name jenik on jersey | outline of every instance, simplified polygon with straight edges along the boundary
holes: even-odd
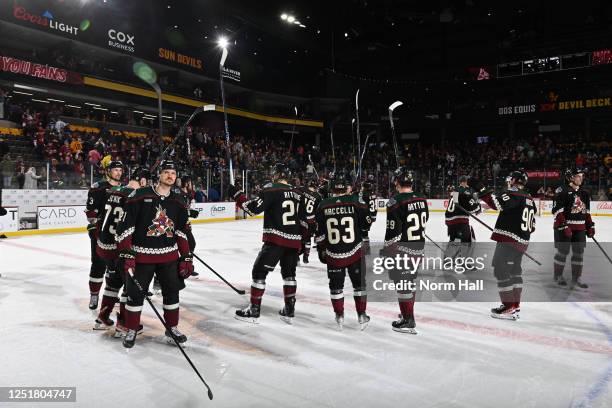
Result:
[[[349,214],[353,214],[355,213],[355,209],[353,206],[349,206],[345,207],[341,206],[342,207],[336,207],[326,208],[325,211],[325,215],[327,216],[344,215]]]

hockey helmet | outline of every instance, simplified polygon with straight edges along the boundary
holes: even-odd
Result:
[[[288,165],[284,163],[280,162],[275,164],[272,168],[272,177],[277,180],[279,179],[288,180],[291,176],[292,173]]]
[[[396,182],[402,186],[412,186],[414,182],[414,175],[413,171],[408,169],[408,167],[404,166],[399,166],[395,171],[393,175],[393,181]]]
[[[346,191],[346,189],[352,185],[352,181],[349,173],[348,173],[343,170],[339,170],[330,174],[329,182],[329,186],[330,190],[335,191]]]
[[[585,170],[581,168],[571,167],[572,168],[568,168],[565,172],[565,179],[568,183],[573,181],[574,177],[578,175],[579,174],[584,174]]]
[[[510,181],[515,183],[516,184],[520,184],[524,186],[526,185],[528,181],[528,177],[527,173],[522,170],[515,170],[509,174]]]

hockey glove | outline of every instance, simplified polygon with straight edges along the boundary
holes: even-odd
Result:
[[[595,234],[595,230],[594,225],[592,225],[587,229],[586,234],[588,238],[593,238]]]
[[[124,251],[120,252],[119,256],[120,260],[123,264],[123,269],[126,274],[126,278],[130,273],[130,270],[133,274],[136,268],[135,251],[131,251],[127,250],[129,251]]]
[[[474,177],[470,177],[468,180],[468,186],[478,193],[479,195],[485,192],[485,188],[484,184],[481,181]]]
[[[200,213],[196,210],[192,209],[188,209],[189,217],[190,218],[198,218],[199,214]]]
[[[327,265],[326,254],[325,250],[319,249],[317,249],[318,257],[320,262]]]
[[[190,254],[186,254],[188,255],[183,256],[179,259],[179,263],[178,272],[180,277],[184,279],[188,278],[194,272],[194,268],[192,260],[192,255]]]
[[[87,229],[88,234],[90,239],[93,240],[97,237],[95,236],[96,232],[96,224],[88,224]]]

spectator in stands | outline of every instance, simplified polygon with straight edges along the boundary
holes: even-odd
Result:
[[[24,179],[23,189],[38,189],[38,182],[42,177],[42,175],[38,175],[37,176],[35,167],[31,166],[25,174]]]
[[[608,197],[604,189],[602,188],[601,187],[598,191],[597,196],[593,198],[597,201],[607,201],[608,199]]]
[[[9,152],[3,158],[1,163],[2,177],[3,175],[4,188],[11,188],[12,182],[12,177],[14,173],[15,169],[15,163],[12,158]]]
[[[25,166],[23,162],[22,156],[18,156],[15,165],[15,173],[14,173],[16,178],[18,187],[19,189],[23,189],[25,180]]]
[[[553,200],[555,197],[555,193],[552,187],[550,186],[548,186],[546,190],[545,197],[546,200]]]
[[[584,167],[585,161],[585,159],[581,153],[578,153],[578,154],[575,159],[575,163],[576,167],[580,168]]]

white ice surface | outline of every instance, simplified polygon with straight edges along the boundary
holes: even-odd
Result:
[[[487,312],[495,303],[419,303],[415,309],[419,333],[416,337],[391,331],[390,323],[398,313],[397,303],[369,303],[368,310],[372,320],[366,331],[358,331],[350,289],[345,290],[347,314],[344,332],[336,332],[325,269],[312,254],[310,265],[299,267],[296,317],[291,327],[278,319],[277,312],[282,302],[282,281],[278,269],[269,275],[259,326],[234,320],[234,310],[248,303],[248,296],[237,295],[195,261],[201,279],[190,279],[181,295],[181,328],[189,337],[187,351],[214,391],[215,399],[209,402],[204,388],[177,349],[164,343],[162,327],[146,303],[142,318],[146,330],[129,353],[110,334],[92,330],[93,317],[88,308],[89,241],[85,233],[50,236],[34,236],[0,240],[0,386],[77,386],[77,403],[36,404],[0,403],[0,406],[133,407],[489,407],[612,407],[612,303],[523,303],[521,320],[516,322],[493,320]],[[261,219],[193,226],[198,245],[196,253],[238,287],[249,289],[251,267],[260,247]],[[442,213],[435,213],[429,223],[428,232],[433,240],[446,240]],[[612,218],[597,218],[599,240],[612,241]],[[537,241],[550,241],[551,217],[538,218]],[[383,239],[385,214],[381,214],[371,233],[372,240]],[[474,225],[479,240],[486,240],[490,234],[478,225]],[[494,215],[481,216],[490,224],[494,224]],[[161,298],[153,300],[161,310]]]

